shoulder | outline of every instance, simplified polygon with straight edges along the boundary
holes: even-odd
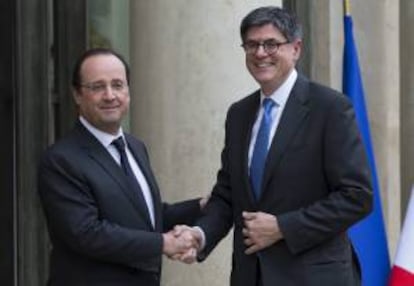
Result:
[[[333,100],[338,100],[335,98],[344,98],[346,99],[345,95],[340,92],[339,91],[325,85],[316,82],[310,81],[309,84],[309,90],[312,96],[317,98],[317,99],[330,101]]]
[[[125,138],[128,143],[129,147],[131,150],[132,151],[140,156],[142,156],[149,157],[147,148],[143,141],[142,141],[136,137],[128,133],[124,133]]]
[[[81,140],[73,129],[70,133],[61,138],[51,145],[46,148],[41,157],[40,161],[40,165],[49,164],[54,161],[63,161],[61,160],[67,161],[71,159],[75,160],[79,160],[79,154],[81,154],[82,147]]]
[[[298,78],[298,79],[292,91],[293,95],[301,97],[306,99],[303,100],[309,101],[312,106],[317,106],[328,109],[334,106],[352,106],[349,98],[339,91],[327,86],[317,82],[309,80],[302,76]]]
[[[61,138],[51,145],[44,151],[40,161],[40,165],[70,164],[79,165],[79,162],[84,162],[85,158],[90,155],[90,150],[101,150],[105,148],[101,144],[78,120],[71,130]]]
[[[259,105],[260,99],[260,90],[257,90],[253,92],[244,97],[237,101],[232,103],[228,109],[228,113],[234,113],[234,112],[238,113],[245,114],[250,111],[253,107],[257,107]]]
[[[146,149],[144,142],[139,139],[131,134],[129,133],[124,133],[125,138],[129,144],[134,145],[136,147],[142,148]]]
[[[231,107],[242,108],[246,106],[250,106],[255,104],[260,101],[260,90],[258,89],[240,99],[232,104]]]

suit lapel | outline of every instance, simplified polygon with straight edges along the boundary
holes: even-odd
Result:
[[[79,122],[78,122],[76,127],[78,131],[79,137],[81,143],[83,148],[88,155],[90,157],[98,163],[113,180],[117,182],[125,196],[128,197],[131,202],[137,211],[144,217],[150,227],[152,225],[150,221],[149,215],[146,211],[147,207],[143,208],[141,204],[146,202],[140,202],[137,198],[137,196],[131,188],[122,170],[101,143]]]
[[[148,156],[139,151],[139,150],[135,145],[128,135],[125,135],[126,139],[128,143],[128,146],[145,178],[149,187],[153,201],[154,209],[155,229],[162,229],[162,225],[161,216],[162,218],[161,209],[161,199],[155,179],[151,171],[147,160],[143,159]]]
[[[299,76],[292,90],[282,115],[276,132],[273,138],[271,146],[268,153],[264,173],[262,192],[262,199],[267,191],[266,187],[270,180],[272,173],[274,173],[280,162],[282,157],[294,135],[301,126],[307,115],[308,115],[309,109],[307,105],[308,95],[308,84],[306,80]]]
[[[260,103],[260,91],[256,91],[252,96],[251,101],[248,105],[244,113],[243,111],[242,124],[243,132],[241,138],[244,138],[242,149],[243,159],[243,172],[244,172],[242,177],[244,181],[244,185],[247,186],[247,196],[249,197],[249,201],[253,204],[257,203],[256,199],[254,198],[253,191],[250,180],[249,170],[248,157],[249,150],[252,130],[258,114]]]

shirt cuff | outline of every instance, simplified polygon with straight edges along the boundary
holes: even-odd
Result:
[[[195,226],[191,228],[196,231],[200,234],[201,238],[201,240],[199,252],[201,252],[204,248],[206,243],[206,239],[204,231],[198,226]]]

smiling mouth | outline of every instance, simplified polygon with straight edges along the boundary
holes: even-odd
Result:
[[[117,109],[120,107],[118,106],[102,106],[104,107],[100,107],[100,109],[105,110],[112,110]]]
[[[259,68],[264,68],[269,67],[274,65],[271,63],[259,63],[254,65]]]

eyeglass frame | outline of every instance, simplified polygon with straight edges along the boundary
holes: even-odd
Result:
[[[281,46],[291,43],[290,41],[281,42],[277,42],[277,40],[273,39],[266,39],[268,40],[260,41],[260,42],[252,40],[247,41],[241,44],[241,46],[244,50],[246,54],[252,55],[256,53],[260,47],[263,47],[263,50],[269,55],[273,54],[277,52]],[[245,45],[249,45],[247,44],[254,44],[254,46],[248,47]],[[269,48],[269,43],[270,45],[274,44],[274,48]]]
[[[90,92],[94,94],[100,94],[104,93],[107,89],[108,85],[109,85],[112,91],[119,92],[123,92],[128,87],[127,83],[121,80],[114,80],[110,82],[96,81],[98,82],[85,83],[78,85],[81,87],[85,88]]]

